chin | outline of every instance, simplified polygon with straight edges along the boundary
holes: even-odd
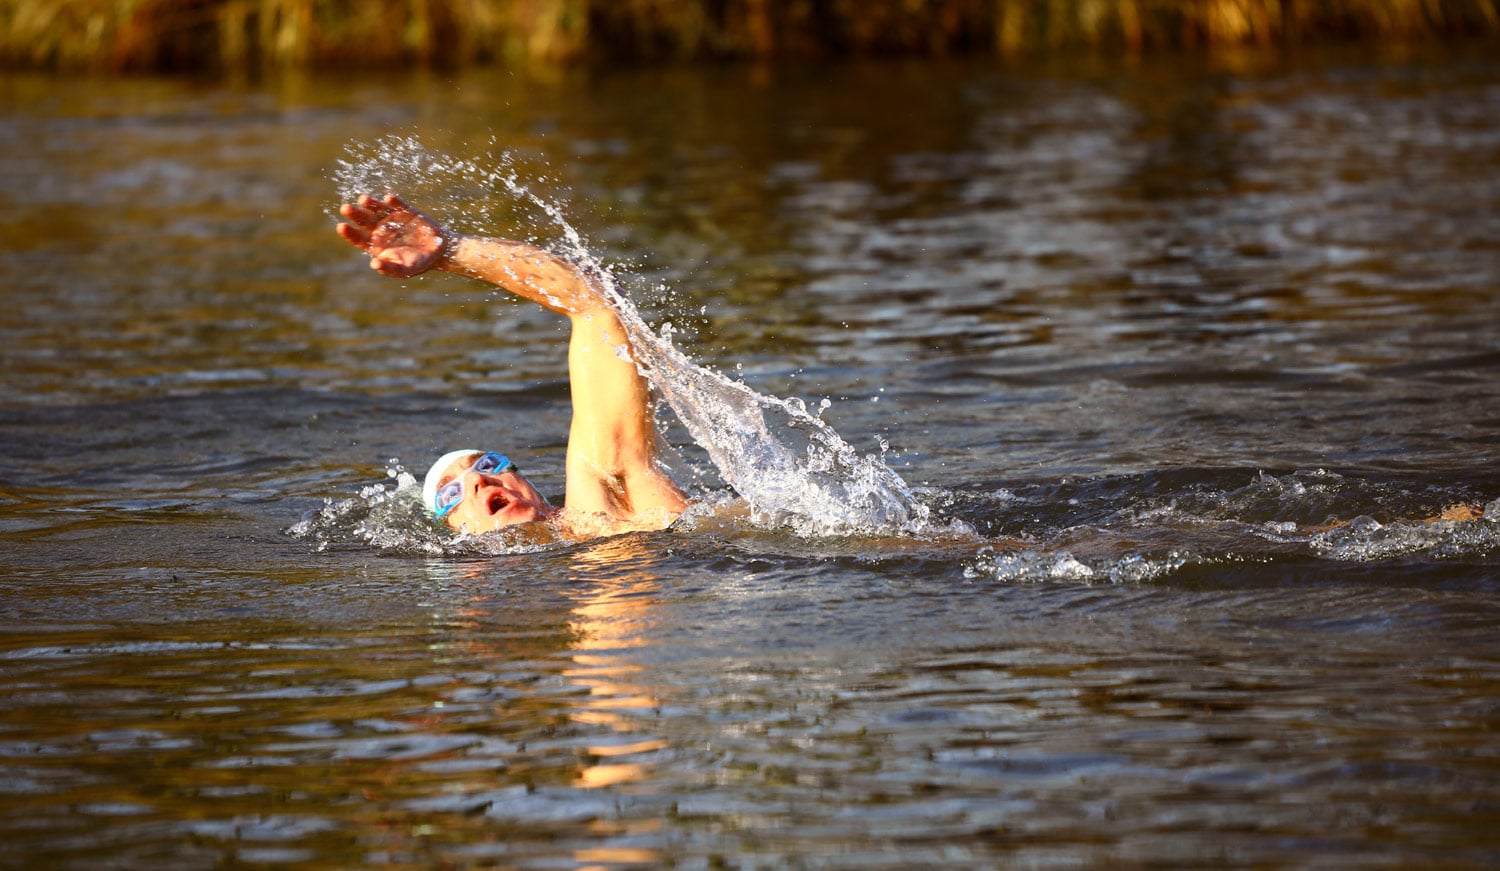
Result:
[[[545,513],[532,506],[517,506],[501,513],[475,518],[471,521],[461,523],[457,528],[461,531],[492,532],[519,525],[534,522],[545,518]]]
[[[508,512],[503,516],[496,516],[491,519],[493,529],[497,530],[512,526],[533,522],[542,519],[540,512],[533,509],[525,511],[514,511]]]

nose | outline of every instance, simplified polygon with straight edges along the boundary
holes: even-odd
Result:
[[[499,489],[509,494],[514,498],[516,489],[500,477],[505,473],[486,473],[471,468],[465,471],[464,486],[466,495],[474,495],[479,493],[482,488],[489,487]]]
[[[470,494],[476,493],[479,489],[485,485],[488,476],[483,473],[471,468],[464,472],[464,487],[466,492]]]
[[[474,483],[473,487],[481,486],[487,482],[499,482],[499,474],[482,472],[471,468],[465,471],[465,476],[472,476]],[[470,479],[466,477],[466,484]]]

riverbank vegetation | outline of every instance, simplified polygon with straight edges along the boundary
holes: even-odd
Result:
[[[1403,42],[1500,36],[1500,0],[522,0],[0,0],[0,64],[11,68],[135,70],[251,69],[389,63],[447,66],[493,62],[522,63],[602,60],[802,59],[823,57],[982,54],[1011,56],[1072,49],[1127,52],[1357,40]]]

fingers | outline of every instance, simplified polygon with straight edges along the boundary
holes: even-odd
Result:
[[[375,202],[373,208],[366,204],[367,197],[362,197],[360,204],[345,204],[340,207],[339,212],[346,220],[368,229],[374,227],[390,213],[381,202]]]
[[[374,216],[377,221],[397,212],[412,212],[416,211],[409,206],[397,195],[392,193],[379,198],[366,194],[359,197],[357,201],[358,207]]]
[[[368,244],[371,239],[371,232],[367,226],[345,213],[344,219],[348,219],[348,223],[340,223],[336,228],[343,237],[355,244]]]
[[[389,194],[382,198],[378,198],[368,194],[363,194],[356,201],[359,205],[367,209],[376,210],[385,210],[391,208],[387,202],[394,196]]]
[[[379,222],[395,212],[402,211],[414,211],[397,196],[393,194],[382,198],[376,198],[366,194],[359,197],[352,203],[347,203],[341,206],[339,211],[344,217],[367,227]]]
[[[336,226],[337,233],[351,244],[369,252],[376,245],[385,250],[379,251],[371,262],[371,267],[382,274],[398,277],[409,277],[426,270],[430,265],[419,265],[411,260],[411,254],[391,250],[388,246],[411,245],[410,241],[402,241],[398,238],[405,230],[405,225],[416,219],[427,220],[395,194],[387,194],[380,198],[366,194],[358,197],[354,202],[341,205],[338,212],[345,221]]]
[[[345,203],[339,209],[339,214],[344,218],[346,223],[340,223],[336,228],[339,235],[356,247],[367,249],[371,242],[372,235],[381,223],[397,210],[410,209],[396,195],[388,195],[381,200],[367,194],[359,197],[355,203]]]

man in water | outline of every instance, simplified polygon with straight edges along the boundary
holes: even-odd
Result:
[[[436,269],[479,279],[569,318],[572,327],[568,355],[572,411],[566,458],[565,508],[554,508],[502,453],[469,449],[450,452],[438,460],[424,477],[423,500],[433,516],[458,532],[477,533],[537,520],[551,520],[580,535],[665,528],[686,509],[687,498],[658,462],[658,440],[647,383],[626,353],[631,347],[625,328],[599,288],[579,270],[558,257],[524,243],[454,234],[392,194],[379,198],[367,195],[340,207],[339,236],[371,255],[370,266],[383,275],[405,279]]]

